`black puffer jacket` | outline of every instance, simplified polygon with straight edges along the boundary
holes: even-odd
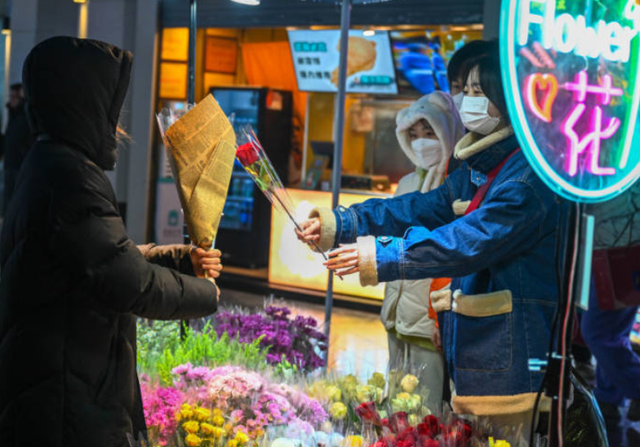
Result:
[[[28,154],[20,174],[15,195],[4,222],[0,248],[2,275],[0,282],[0,446],[77,447],[127,447],[127,434],[144,432],[145,427],[136,372],[136,316],[158,319],[196,318],[216,311],[216,287],[206,280],[180,274],[175,270],[192,271],[186,246],[140,249],[127,237],[112,187],[103,170],[113,168],[116,158],[116,124],[129,81],[132,55],[102,42],[60,37],[45,41],[34,48],[26,60],[23,73],[28,114],[39,140]]]

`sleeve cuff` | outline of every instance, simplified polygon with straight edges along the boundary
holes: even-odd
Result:
[[[388,282],[403,279],[405,279],[404,275],[402,259],[403,249],[403,239],[395,237],[388,237],[379,237],[375,240],[376,248],[378,279],[381,282]]]
[[[333,211],[328,208],[315,208],[309,215],[310,218],[319,218],[321,223],[321,227],[320,240],[318,244],[321,250],[324,252],[328,251],[335,246],[335,239],[337,227],[337,220]]]
[[[376,242],[375,237],[371,236],[361,237],[357,239],[359,259],[360,282],[362,286],[374,286],[379,283],[378,278],[376,255]]]

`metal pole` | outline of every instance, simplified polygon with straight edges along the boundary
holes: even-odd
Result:
[[[196,57],[197,35],[197,0],[190,0],[190,13],[189,36],[188,74],[187,104],[195,104],[195,87]],[[181,338],[185,336],[185,326],[189,326],[189,320],[182,320],[180,327]],[[186,222],[183,227],[184,241],[185,244],[190,244],[191,242],[188,234]]]
[[[339,197],[341,186],[341,175],[344,131],[345,111],[347,68],[347,61],[349,38],[350,20],[352,0],[342,0],[341,17],[340,52],[339,67],[338,90],[335,103],[334,138],[334,151],[332,181],[332,208],[335,209],[339,203]],[[325,309],[325,334],[329,339],[331,328],[331,322],[333,303],[333,287],[334,275],[330,271],[326,296]],[[329,351],[327,350],[326,355],[328,360]]]
[[[188,74],[188,86],[187,101],[190,105],[195,103],[195,83],[196,61],[197,31],[197,0],[190,0],[190,17],[189,40],[189,51]]]
[[[188,71],[187,102],[187,104],[195,104],[195,82],[196,60],[197,30],[197,0],[190,0],[190,12],[189,35]],[[188,234],[186,222],[183,226],[184,244],[190,244],[191,242]]]

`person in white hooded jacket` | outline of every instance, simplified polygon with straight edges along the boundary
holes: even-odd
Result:
[[[389,354],[392,367],[408,369],[419,377],[420,385],[430,390],[426,404],[433,410],[441,404],[444,375],[444,360],[430,339],[436,330],[435,313],[430,314],[429,292],[441,289],[449,284],[449,279],[424,279],[420,280],[400,280],[387,284],[381,314],[381,320],[388,332]],[[456,143],[464,134],[464,128],[452,98],[448,94],[437,91],[423,97],[398,113],[396,133],[401,149],[416,167],[415,171],[400,179],[395,197],[416,191],[427,192],[437,188],[443,183],[448,163]]]

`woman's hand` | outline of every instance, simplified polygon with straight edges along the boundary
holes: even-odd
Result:
[[[190,251],[191,260],[193,265],[194,271],[197,277],[202,278],[206,277],[215,279],[219,277],[223,267],[221,263],[221,253],[219,250],[215,249],[207,251],[201,248],[195,248]]]
[[[318,244],[320,240],[321,228],[321,220],[317,218],[313,218],[308,220],[301,223],[300,227],[302,231],[295,229],[296,234],[299,240],[304,243],[311,245],[314,243]]]
[[[359,272],[359,254],[357,244],[350,244],[348,245],[342,245],[338,248],[330,252],[329,253],[329,260],[323,264],[330,270],[335,271],[337,275],[341,277]]]

